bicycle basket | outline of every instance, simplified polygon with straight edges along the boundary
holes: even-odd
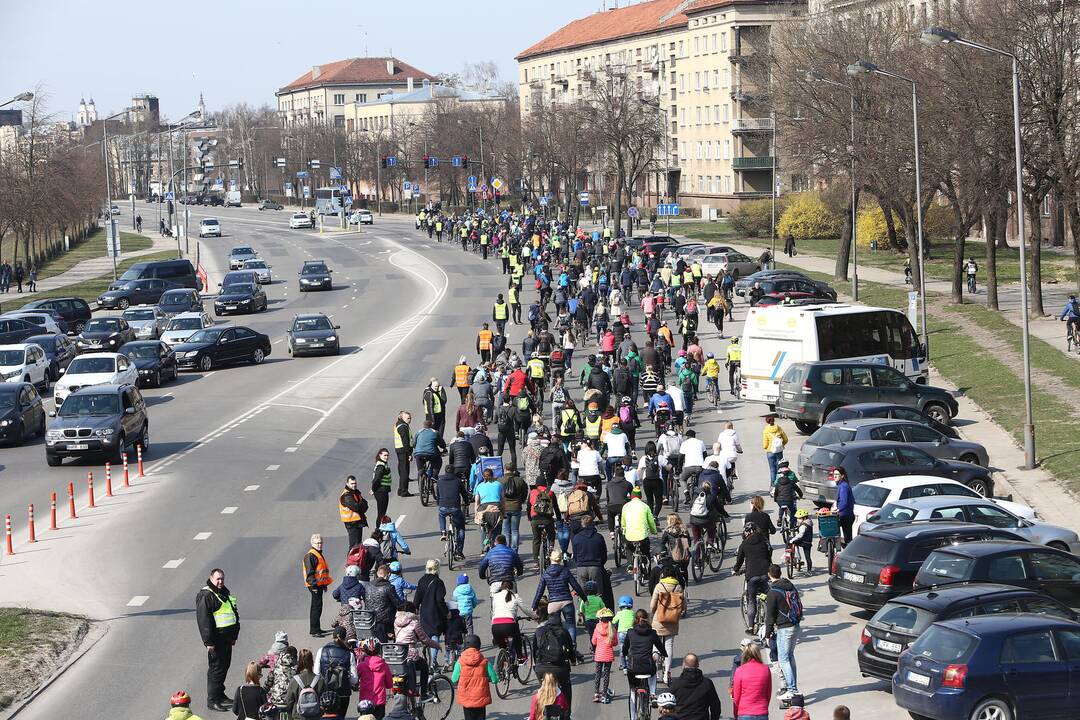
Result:
[[[361,610],[352,612],[352,618],[353,626],[357,637],[360,641],[374,636],[374,629],[376,622],[376,617],[374,611]]]
[[[840,534],[839,515],[817,515],[819,534],[822,537],[838,537]]]
[[[405,664],[407,660],[409,647],[407,644],[397,643],[386,643],[382,645],[382,657],[395,675],[403,673]]]

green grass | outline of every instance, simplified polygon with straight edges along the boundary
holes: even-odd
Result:
[[[43,262],[38,269],[38,281],[61,274],[71,269],[76,265],[84,260],[102,257],[106,255],[106,233],[103,228],[99,228],[84,240],[67,251],[50,260]],[[120,231],[121,248],[123,252],[139,251],[149,249],[153,242],[150,238],[132,233]]]
[[[4,709],[18,697],[33,689],[55,670],[71,650],[84,636],[87,630],[87,623],[85,619],[69,615],[41,612],[23,608],[0,608],[0,710]]]

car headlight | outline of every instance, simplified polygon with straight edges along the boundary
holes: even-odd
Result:
[[[331,335],[326,338],[326,340],[330,342],[334,342],[338,340],[337,339],[336,335]]]
[[[139,374],[142,375],[147,375],[151,374],[152,371],[148,369],[141,369],[143,370],[139,370]]]
[[[21,370],[16,370],[9,372],[3,373],[2,376],[5,380],[14,378],[20,375]]]
[[[251,303],[251,299],[244,299],[240,301],[239,300],[239,304],[249,304]]]
[[[12,420],[4,420],[0,421],[0,427],[6,427],[12,424]]]
[[[46,433],[46,440],[54,442],[60,440],[62,437],[62,430],[48,430]]]
[[[99,428],[94,431],[95,436],[102,437],[108,437],[114,435],[114,429],[110,428]]]
[[[109,338],[108,342],[111,346],[112,345],[116,344],[117,340],[116,338]]]

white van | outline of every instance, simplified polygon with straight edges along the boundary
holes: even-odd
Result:
[[[894,309],[837,304],[816,305],[751,307],[745,322],[741,344],[741,397],[745,399],[776,404],[781,378],[792,363],[826,360],[862,360],[890,365],[918,383],[926,383],[928,375],[924,350],[912,325],[904,314]]]
[[[241,192],[237,190],[225,192],[224,199],[224,207],[242,207],[241,196]]]

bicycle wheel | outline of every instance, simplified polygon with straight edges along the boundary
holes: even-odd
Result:
[[[694,547],[690,564],[690,569],[692,577],[695,582],[700,582],[703,575],[706,562],[705,559],[705,552],[702,541],[698,541]]]
[[[651,703],[647,691],[638,695],[636,716],[637,720],[651,720]]]
[[[500,698],[505,699],[509,694],[512,675],[511,660],[509,651],[505,647],[500,649],[496,659],[496,673],[497,677],[496,688],[496,692]]]
[[[721,568],[723,560],[723,552],[722,545],[710,545],[707,555],[707,563],[710,569],[713,573],[717,573]],[[719,527],[718,530],[718,543],[719,539]]]
[[[834,539],[830,539],[828,543],[827,558],[829,571],[832,571],[833,564],[836,554],[836,547],[837,541]]]
[[[427,507],[431,501],[432,481],[429,470],[425,469],[424,475],[421,477],[420,488],[420,497],[422,506]]]
[[[432,700],[424,705],[429,709],[424,713],[427,720],[445,720],[454,708],[454,688],[449,677],[443,674],[438,674],[429,679],[429,686],[432,696]]]
[[[787,578],[791,580],[794,576],[795,564],[795,556],[789,551],[785,551],[785,563]]]
[[[680,505],[680,499],[681,489],[679,486],[678,478],[673,477],[671,485],[670,500],[671,507],[674,512],[678,512]]]
[[[621,532],[618,528],[615,531],[615,537],[613,542],[614,548],[615,567],[621,567],[623,560],[623,553],[624,551]]]

